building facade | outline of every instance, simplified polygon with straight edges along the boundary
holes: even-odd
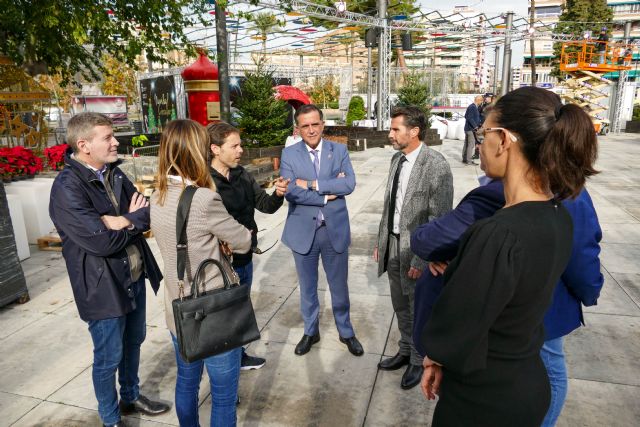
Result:
[[[629,21],[633,22],[631,34],[631,39],[640,39],[640,0],[607,0],[608,7],[613,11],[613,18],[614,24],[612,30],[611,40],[622,40],[624,33],[624,22]],[[552,88],[559,82],[556,78],[551,76],[552,62],[554,58],[553,47],[554,41],[547,39],[534,41],[537,83],[539,87]],[[554,26],[559,20],[565,1],[561,0],[535,0],[535,19],[549,26]],[[526,39],[525,44],[523,63],[521,74],[520,86],[526,86],[531,85],[531,50],[530,43]]]

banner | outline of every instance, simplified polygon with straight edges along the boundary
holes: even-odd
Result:
[[[176,91],[175,78],[172,75],[168,76],[162,76],[146,79],[139,80],[143,122],[144,129],[146,133],[161,133],[168,122],[177,118]]]

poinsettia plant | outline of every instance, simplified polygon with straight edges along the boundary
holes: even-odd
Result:
[[[0,148],[0,175],[6,178],[24,175],[33,175],[43,170],[43,166],[42,159],[33,153],[33,151],[21,146],[18,146],[10,148]]]
[[[64,165],[64,160],[65,154],[69,146],[65,143],[66,144],[60,144],[55,146],[49,147],[44,150],[44,153],[47,158],[49,167],[54,170],[62,169]]]

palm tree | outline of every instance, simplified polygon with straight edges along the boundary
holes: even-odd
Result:
[[[255,24],[255,29],[259,32],[262,43],[262,51],[264,57],[266,54],[266,44],[267,36],[273,29],[278,28],[282,26],[273,13],[269,12],[262,12],[252,16],[251,21]]]

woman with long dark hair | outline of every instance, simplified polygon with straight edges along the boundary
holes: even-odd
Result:
[[[158,171],[158,189],[151,198],[151,226],[164,261],[165,301],[166,322],[170,331],[175,350],[177,365],[177,374],[175,394],[175,405],[180,427],[198,427],[198,403],[199,386],[203,371],[206,367],[211,387],[212,403],[210,425],[224,427],[236,425],[236,408],[241,352],[241,347],[202,360],[190,363],[183,360],[178,347],[172,307],[172,301],[179,297],[177,273],[176,232],[176,218],[178,203],[183,190],[188,185],[199,187],[193,197],[186,230],[188,247],[185,277],[185,283],[190,283],[200,263],[207,258],[221,259],[219,240],[227,242],[234,251],[245,254],[251,247],[251,232],[233,219],[226,210],[212,180],[209,170],[210,139],[206,129],[193,120],[174,120],[167,125],[161,136]],[[216,266],[206,269],[204,287],[206,291],[223,286],[222,276]],[[190,294],[190,286],[184,286],[184,295]]]
[[[463,236],[458,254],[445,271],[445,286],[422,333],[421,340],[426,352],[422,388],[428,399],[439,397],[433,417],[433,426],[540,426],[549,405],[550,389],[545,367],[540,357],[540,350],[544,340],[543,317],[550,303],[555,286],[571,255],[572,221],[560,200],[579,195],[587,177],[596,174],[593,165],[597,156],[597,140],[591,120],[581,108],[575,105],[563,105],[557,95],[543,89],[528,87],[513,91],[502,97],[490,111],[480,131],[485,136],[479,152],[487,176],[503,180],[506,205],[492,217],[475,223]]]

